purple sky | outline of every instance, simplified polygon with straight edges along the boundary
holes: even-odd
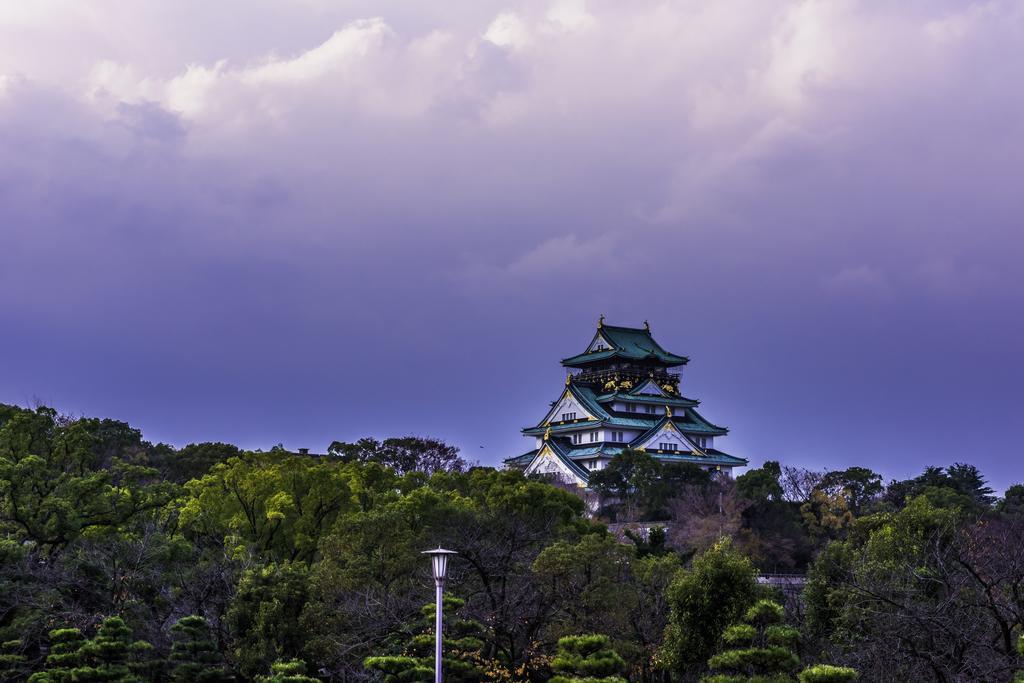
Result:
[[[528,449],[518,430],[539,420],[563,384],[558,359],[584,350],[602,311],[612,324],[637,325],[647,318],[662,345],[693,358],[683,377],[683,393],[702,399],[705,416],[733,430],[721,447],[758,464],[767,458],[815,468],[866,465],[898,478],[959,460],[978,464],[998,488],[1022,479],[1024,419],[1024,6],[1019,1],[793,2],[414,2],[300,0],[0,1],[0,402],[48,403],[65,411],[120,418],[171,444],[220,439],[249,447],[325,447],[332,440],[414,433],[443,437],[486,464]]]

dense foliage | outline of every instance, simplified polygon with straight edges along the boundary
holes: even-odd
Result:
[[[628,451],[594,479],[595,502],[574,487],[468,464],[447,443],[411,437],[332,444],[328,455],[244,451],[223,443],[193,444],[180,449],[145,441],[137,430],[116,420],[66,417],[51,409],[0,405],[0,681],[430,681],[433,584],[421,550],[442,545],[460,553],[450,566],[446,650],[450,680],[504,682],[565,680],[696,681],[705,676],[794,676],[803,681],[850,681],[858,670],[863,680],[1006,681],[1024,666],[1018,646],[1024,619],[1024,486],[1013,486],[998,500],[975,467],[958,464],[888,484],[864,467],[818,473],[768,463],[731,480],[688,466],[664,466],[642,452]],[[759,574],[809,572],[802,600],[760,584]],[[763,607],[776,599],[785,609]]]

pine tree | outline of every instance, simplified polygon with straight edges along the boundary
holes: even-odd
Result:
[[[858,674],[856,670],[846,667],[842,667],[825,664],[820,664],[806,668],[799,674],[798,679],[800,683],[851,683],[858,678]]]
[[[233,676],[224,668],[223,659],[211,635],[207,621],[202,616],[193,615],[180,618],[171,628],[173,643],[169,660],[172,668],[171,680],[182,683],[194,682],[201,683],[219,683],[233,680]]]
[[[135,683],[142,680],[130,667],[133,653],[149,645],[142,643],[133,643],[131,630],[120,617],[106,617],[101,624],[94,638],[90,639],[81,649],[86,665],[76,667],[71,674],[75,683],[105,682],[110,683]]]
[[[70,683],[72,679],[72,672],[83,660],[83,649],[86,644],[86,640],[79,629],[75,628],[52,629],[48,634],[50,642],[50,649],[45,661],[46,668],[42,671],[32,674],[29,679],[29,683]]]
[[[791,683],[795,680],[792,675],[799,666],[799,659],[792,649],[797,643],[799,635],[797,629],[783,625],[784,609],[774,601],[761,599],[747,610],[741,623],[727,627],[722,635],[722,642],[729,648],[711,657],[708,662],[709,668],[720,673],[703,678],[704,683]]]
[[[552,668],[557,674],[549,683],[627,683],[619,674],[625,669],[625,661],[611,648],[609,639],[606,635],[590,634],[586,635],[562,637],[558,642],[558,651],[552,662]]]
[[[19,639],[0,643],[0,682],[5,682],[19,680],[24,680],[26,665],[26,658],[22,653],[23,642]]]
[[[318,683],[317,679],[305,675],[306,665],[304,661],[296,659],[294,660],[279,660],[271,666],[271,676],[257,676],[257,683]]]
[[[435,638],[434,631],[435,605],[431,603],[421,608],[421,617],[390,637],[383,648],[387,655],[370,657],[364,661],[364,667],[369,670],[380,672],[385,683],[408,683],[429,682],[434,680],[434,654]],[[453,617],[466,604],[463,600],[452,597],[444,597],[445,615],[454,615],[447,620],[442,638],[443,654],[442,665],[446,681],[453,683],[476,683],[490,679],[486,671],[501,669],[485,661],[482,655],[483,643],[481,636],[484,628],[478,622]]]

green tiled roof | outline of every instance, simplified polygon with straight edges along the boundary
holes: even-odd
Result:
[[[704,418],[693,408],[688,408],[686,412],[688,420],[694,425],[693,431],[698,431],[723,435],[728,432],[728,428],[722,427],[711,423]],[[687,431],[685,427],[681,426],[683,431]]]
[[[644,395],[624,394],[620,392],[599,395],[595,399],[600,403],[610,403],[617,400],[638,403],[646,403],[660,405],[669,405],[675,407],[692,407],[698,405],[699,401],[683,397],[663,397]]]
[[[662,365],[671,367],[686,364],[689,358],[666,352],[653,338],[649,330],[644,328],[633,328],[605,325],[600,325],[598,333],[614,347],[608,350],[581,354],[562,360],[562,364],[571,367],[585,365],[612,358],[635,361],[654,361]]]
[[[550,428],[553,434],[575,431],[584,428],[606,427],[613,428],[623,428],[648,430],[665,418],[653,416],[649,418],[639,417],[625,417],[618,415],[611,415],[606,419],[599,421],[581,421],[568,423],[552,424]],[[702,418],[689,408],[685,418],[678,416],[673,417],[674,424],[684,433],[708,435],[723,435],[727,433],[727,429],[713,425]],[[524,435],[540,436],[549,428],[542,424],[521,430]]]
[[[709,449],[706,455],[694,455],[690,453],[657,453],[648,451],[652,456],[663,462],[688,462],[697,464],[735,467],[747,465],[747,460],[713,449]],[[561,446],[553,446],[552,450],[575,472],[579,471],[585,480],[589,480],[589,472],[572,461],[578,459],[593,457],[597,455],[614,456],[624,450],[623,446],[607,444],[597,446],[589,446],[584,448],[568,449]],[[503,460],[505,464],[524,468],[528,466],[537,455],[539,449],[534,449],[522,455]]]
[[[709,450],[706,455],[694,455],[691,453],[651,453],[652,456],[663,462],[688,462],[696,464],[734,467],[735,466],[747,466],[748,460],[723,453],[719,451]]]
[[[505,464],[509,465],[526,467],[536,455],[539,449],[535,449],[518,456],[514,456],[503,460]]]

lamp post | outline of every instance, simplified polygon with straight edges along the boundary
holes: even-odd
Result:
[[[435,624],[435,683],[442,683],[442,631],[443,627],[442,610],[443,589],[449,556],[458,554],[454,551],[446,550],[439,547],[436,550],[422,551],[431,557],[433,574],[436,591]]]

